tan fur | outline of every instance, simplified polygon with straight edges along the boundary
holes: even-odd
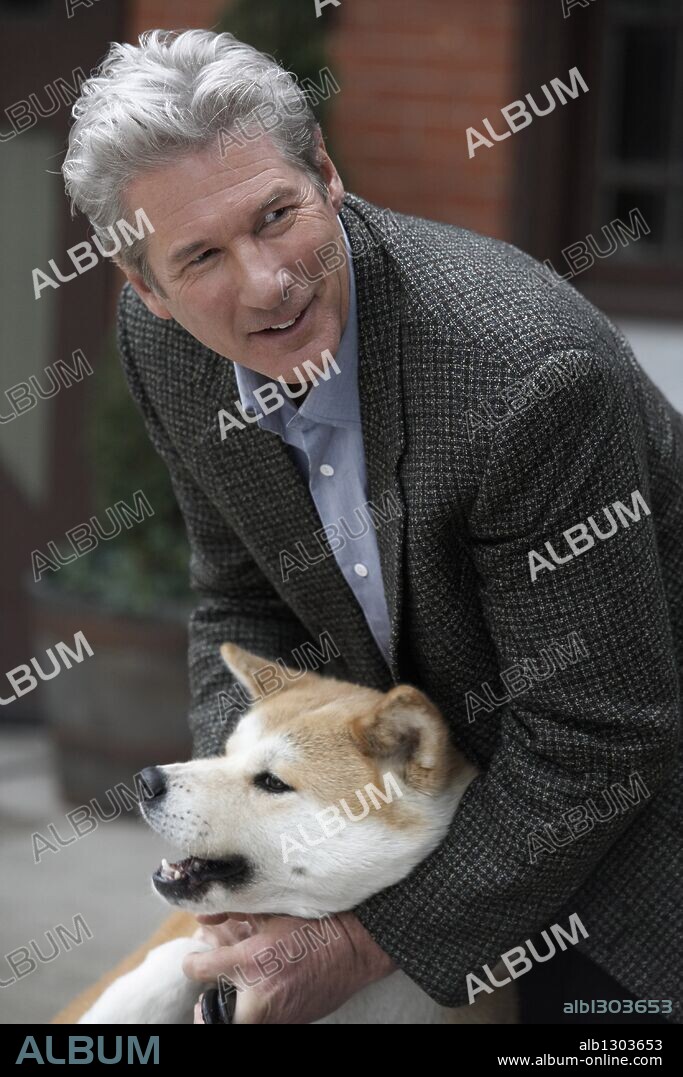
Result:
[[[401,684],[386,693],[309,672],[302,676],[293,670],[281,689],[258,702],[265,732],[286,732],[297,746],[300,761],[278,765],[278,776],[296,788],[302,784],[327,805],[349,800],[369,783],[382,790],[384,786],[383,774],[388,770],[414,789],[434,796],[443,789],[468,762],[449,740],[445,723],[437,708],[417,688]],[[261,694],[253,675],[265,662],[234,644],[226,643],[221,646],[222,657],[241,682],[256,698]],[[419,820],[401,798],[381,808],[386,824],[399,830],[419,824]]]

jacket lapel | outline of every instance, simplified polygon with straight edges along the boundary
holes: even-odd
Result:
[[[340,214],[352,248],[357,298],[359,362],[358,371],[360,404],[369,498],[377,507],[389,500],[392,509],[386,522],[379,522],[376,531],[388,608],[391,617],[390,668],[394,682],[400,679],[398,660],[403,599],[403,552],[405,532],[405,505],[398,475],[398,466],[405,447],[401,382],[401,349],[400,298],[398,281],[382,245],[378,242],[361,215],[366,210],[370,221],[374,215],[370,206],[354,196],[347,195]]]
[[[309,491],[285,445],[277,435],[252,424],[228,431],[225,441],[220,439],[217,414],[219,406],[235,415],[239,394],[232,362],[212,353],[200,382],[210,418],[197,443],[197,464],[211,485],[214,500],[271,582],[314,638],[327,631],[338,646],[353,679],[384,689],[400,678],[397,662],[402,600],[402,565],[405,509],[396,470],[404,445],[400,383],[400,329],[397,315],[389,319],[383,311],[398,311],[399,297],[383,253],[357,212],[344,204],[341,215],[353,252],[358,303],[359,391],[369,499],[380,510],[376,530],[388,608],[392,620],[390,670],[376,644],[353,593],[339,569],[333,554],[323,555],[313,536],[322,526]],[[283,551],[297,557],[301,548],[317,552],[317,560],[303,571],[293,570],[284,582],[280,561]],[[347,195],[347,201],[365,208],[363,201]]]

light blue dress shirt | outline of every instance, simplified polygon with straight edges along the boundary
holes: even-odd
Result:
[[[284,402],[276,411],[264,412],[253,392],[271,379],[235,362],[234,367],[242,405],[247,413],[256,414],[259,427],[277,433],[287,445],[302,476],[307,483],[322,525],[337,530],[324,532],[330,539],[337,563],[359,604],[380,650],[388,664],[389,654],[390,624],[373,517],[367,507],[368,495],[358,387],[357,305],[352,255],[346,232],[338,216],[347,249],[350,279],[348,317],[335,357],[340,373],[332,371],[328,380],[318,379],[298,409],[276,381]],[[312,534],[305,547],[313,560],[321,557],[322,549]],[[315,367],[325,368],[320,356],[309,356]],[[301,569],[294,567],[289,578]]]

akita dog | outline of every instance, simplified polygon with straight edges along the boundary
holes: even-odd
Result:
[[[334,928],[334,914],[350,910],[375,893],[403,879],[442,842],[461,798],[479,772],[449,739],[446,723],[436,707],[416,687],[400,684],[385,693],[308,671],[288,670],[283,687],[265,699],[255,678],[266,660],[226,642],[220,649],[225,663],[254,701],[227,737],[223,755],[144,770],[150,796],[140,801],[141,814],[152,828],[188,854],[175,864],[164,860],[152,877],[153,891],[166,903],[195,914],[260,913],[319,919],[324,931]],[[181,964],[186,953],[212,948],[198,930],[193,936],[173,939],[150,951],[142,963],[109,986],[78,1023],[190,1023],[201,986],[184,975]],[[399,970],[360,991],[321,1023],[512,1023],[516,1019],[514,985],[480,997],[471,1005],[448,1010],[439,1005]],[[282,943],[291,949],[291,937]]]

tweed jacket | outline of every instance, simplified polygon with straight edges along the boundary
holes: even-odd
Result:
[[[118,306],[118,344],[128,385],[143,414],[151,440],[168,467],[191,545],[190,574],[198,600],[190,620],[191,725],[195,757],[220,753],[231,722],[220,722],[218,694],[234,684],[217,651],[226,639],[273,660],[329,632],[340,654],[319,671],[383,690],[403,680],[423,690],[445,715],[455,741],[482,770],[460,803],[446,838],[407,878],[360,904],[355,912],[379,944],[436,1002],[454,1006],[468,1003],[466,978],[544,928],[578,914],[588,934],[581,949],[638,998],[673,1000],[673,1020],[680,1022],[683,924],[679,737],[683,643],[683,420],[639,367],[619,330],[575,290],[514,246],[447,224],[386,211],[350,193],[339,211],[353,251],[358,301],[359,387],[369,493],[373,503],[397,506],[376,529],[392,628],[388,668],[332,555],[282,578],[280,553],[307,547],[320,524],[312,499],[279,437],[248,423],[221,439],[217,412],[239,400],[233,364],[200,343],[175,321],[157,319],[125,284]],[[610,791],[615,786],[635,793],[610,814]],[[602,512],[619,502],[632,513]]]

